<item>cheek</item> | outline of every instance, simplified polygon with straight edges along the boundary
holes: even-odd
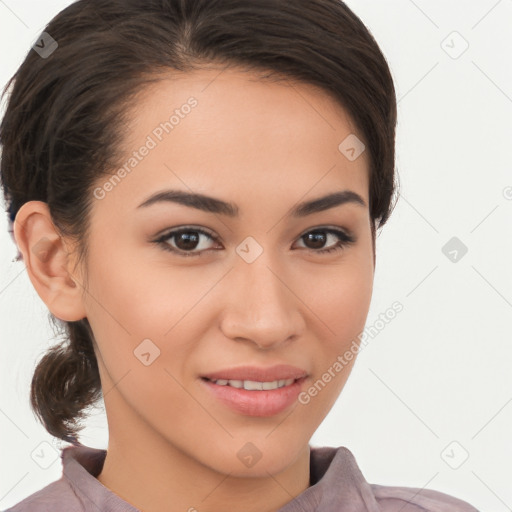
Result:
[[[315,284],[303,292],[315,314],[310,317],[315,323],[315,337],[317,341],[314,353],[314,378],[306,392],[301,403],[316,421],[320,422],[328,414],[348,380],[359,351],[361,335],[364,329],[371,300],[373,284],[373,257],[364,251],[354,252],[329,272],[319,271]]]
[[[97,354],[103,384],[108,392],[114,390],[107,399],[117,401],[120,393],[124,401],[147,417],[154,415],[154,411],[161,411],[162,422],[171,422],[166,427],[171,427],[175,403],[179,403],[183,413],[197,414],[197,406],[179,383],[184,382],[186,367],[183,363],[196,348],[196,340],[200,339],[200,334],[194,330],[202,324],[197,321],[197,312],[202,308],[193,308],[210,286],[196,284],[182,272],[169,268],[156,270],[154,266],[138,264],[136,260],[117,259],[112,252],[90,275],[89,284],[90,294],[87,313],[99,350]],[[183,436],[189,435],[184,428]]]
[[[102,359],[114,379],[120,378],[129,370],[140,371],[143,359],[150,360],[153,368],[166,368],[180,380],[182,371],[181,363],[196,349],[204,323],[200,320],[204,316],[208,301],[206,296],[218,277],[210,272],[209,276],[197,268],[173,267],[154,264],[150,265],[133,257],[128,259],[111,251],[91,266],[87,314],[101,353]]]
[[[313,378],[310,384],[305,390],[299,402],[304,409],[302,413],[306,415],[304,421],[311,421],[312,433],[334,405],[346,383],[354,366],[359,350],[361,335],[365,325],[372,295],[373,272],[363,259],[347,261],[328,277],[319,275],[314,288],[310,286],[306,301],[315,314],[309,316],[316,327],[312,328],[316,342],[313,355]]]
[[[137,258],[135,250],[131,252],[132,257],[128,258],[123,256],[124,251],[109,251],[105,256],[92,263],[89,281],[90,300],[89,305],[94,314],[109,323],[117,324],[117,328],[146,335],[145,329],[160,337],[164,336],[188,311],[192,310],[194,306],[211,285],[210,280],[198,278],[198,272],[191,269],[151,262],[146,259]]]
[[[371,301],[373,285],[373,268],[370,257],[365,253],[361,255],[355,251],[349,257],[330,267],[319,268],[315,273],[309,272],[307,279],[302,279],[301,295],[299,295],[314,314],[315,321],[324,334],[317,333],[332,350],[340,349],[357,337],[364,328]]]

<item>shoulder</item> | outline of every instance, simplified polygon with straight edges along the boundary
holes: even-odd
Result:
[[[378,503],[382,512],[387,512],[396,511],[399,504],[401,512],[478,512],[480,511],[465,501],[450,495],[431,489],[417,488],[397,486],[386,486],[374,484],[369,484]]]
[[[340,510],[340,504],[350,504],[342,510],[366,510],[376,512],[480,512],[475,507],[459,498],[431,489],[400,486],[388,486],[369,483],[361,471],[352,452],[347,447],[341,446],[336,448],[332,447],[312,448],[312,481],[316,483],[318,493],[323,502],[327,502],[330,507],[325,510]]]
[[[10,508],[1,512],[81,512],[83,509],[79,501],[68,483],[62,478],[49,484],[45,487],[35,492]]]

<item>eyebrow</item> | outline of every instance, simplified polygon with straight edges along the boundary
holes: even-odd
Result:
[[[239,216],[239,209],[237,205],[233,203],[226,202],[220,199],[197,193],[191,193],[180,190],[164,190],[153,194],[141,203],[137,208],[145,208],[151,205],[163,202],[172,202],[190,207],[210,213],[225,215],[233,218]],[[329,194],[325,196],[300,203],[292,208],[288,214],[295,218],[303,217],[345,204],[351,203],[366,207],[366,204],[363,198],[355,192],[350,190],[344,190]]]

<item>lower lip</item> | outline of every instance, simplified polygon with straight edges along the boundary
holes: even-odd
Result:
[[[201,378],[201,381],[214,396],[227,406],[240,413],[251,416],[269,417],[277,414],[283,411],[292,405],[296,400],[301,390],[304,377],[287,386],[273,390],[246,390],[243,388],[237,388],[227,385],[218,385],[211,381]]]

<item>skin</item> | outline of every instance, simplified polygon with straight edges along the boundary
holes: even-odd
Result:
[[[205,69],[152,84],[131,106],[131,120],[124,146],[127,158],[146,141],[147,136],[193,95],[199,103],[118,185],[93,204],[87,270],[77,267],[72,244],[56,231],[45,203],[34,200],[22,205],[13,231],[34,287],[51,312],[61,320],[72,321],[87,317],[93,330],[109,428],[108,452],[98,481],[139,509],[152,512],[197,510],[207,512],[229,510],[249,512],[275,511],[309,487],[309,440],[338,397],[355,362],[355,357],[306,406],[299,403],[272,417],[251,417],[230,410],[204,390],[198,375],[242,364],[266,366],[284,362],[304,369],[310,374],[302,389],[309,389],[363,331],[371,300],[375,262],[368,203],[369,163],[367,150],[351,162],[337,148],[344,138],[357,131],[344,109],[322,90],[304,83],[262,81],[255,74],[235,69]],[[204,193],[239,205],[240,218],[230,218],[171,203],[136,208],[152,193],[167,188]],[[181,257],[152,242],[165,230],[190,225],[212,231],[218,242],[202,235],[195,252],[221,247],[196,257]],[[297,220],[285,215],[296,203],[348,188],[363,197],[366,207],[350,202]],[[326,226],[350,231],[357,240],[338,251],[320,255],[317,250],[337,244],[334,234],[316,246],[302,237],[314,228]],[[159,348],[161,354],[147,367],[133,353],[147,337]],[[250,235],[264,250],[250,265],[235,250]],[[248,441],[255,445],[263,457],[251,467],[242,464],[237,454]],[[37,257],[37,244],[45,237],[49,248],[45,258]],[[164,242],[176,248],[186,246],[176,238]]]

